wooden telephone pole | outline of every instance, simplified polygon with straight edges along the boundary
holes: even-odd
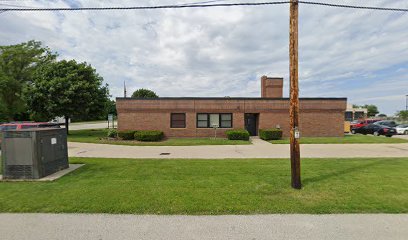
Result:
[[[299,125],[299,99],[298,94],[299,90],[298,83],[298,4],[299,6],[298,0],[290,0],[290,41],[289,46],[290,68],[290,136],[290,144],[291,166],[291,184],[293,188],[297,189],[301,189],[300,164],[300,153],[299,138],[300,136],[298,127]]]

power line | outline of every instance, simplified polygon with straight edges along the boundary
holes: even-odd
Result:
[[[170,5],[148,6],[141,6],[119,7],[85,7],[63,8],[34,8],[30,9],[24,8],[0,8],[0,11],[12,11],[17,12],[22,11],[26,12],[33,11],[87,11],[91,10],[92,11],[115,10],[133,10],[156,9],[164,9],[187,8],[197,8],[220,7],[244,6],[255,6],[270,5],[287,4],[291,1],[276,1],[274,2],[268,2],[246,3],[230,3],[208,4],[202,4],[180,5]]]
[[[359,9],[374,10],[391,11],[395,11],[408,12],[408,9],[406,8],[388,8],[384,7],[366,6],[349,5],[341,4],[335,4],[319,2],[315,2],[305,1],[300,0],[297,2],[304,4],[314,5],[318,5],[330,7],[346,8]]]
[[[85,7],[63,8],[0,8],[0,12],[8,11],[17,12],[47,11],[94,11],[117,10],[132,10],[165,9],[188,8],[198,8],[221,7],[246,6],[257,6],[274,5],[289,4],[291,1],[275,1],[273,2],[261,2],[249,3],[245,2],[241,3],[228,3],[206,4],[193,4],[169,5],[147,6],[141,6],[119,7]],[[310,5],[318,5],[330,7],[347,8],[357,9],[389,11],[408,12],[408,8],[390,8],[370,6],[345,5],[341,4],[335,4],[319,2],[299,1],[299,3]]]
[[[184,3],[180,3],[180,5],[191,5],[202,4],[206,4],[215,2],[219,2],[230,1],[228,0],[208,0],[210,1],[196,2]]]

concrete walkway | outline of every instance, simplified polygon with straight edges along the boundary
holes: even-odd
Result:
[[[289,144],[271,144],[259,139],[252,139],[253,144],[249,145],[223,145],[201,146],[131,146],[81,143],[69,142],[69,156],[74,157],[93,157],[116,158],[188,158],[211,159],[234,158],[289,158]],[[408,144],[403,143],[399,144],[307,144],[301,145],[301,153],[302,157],[313,158],[334,158],[369,157],[408,157]],[[164,153],[169,155],[160,155]]]
[[[235,215],[223,216],[167,216],[145,215],[119,215],[97,214],[0,214],[0,232],[2,240],[19,240],[23,239],[38,240],[59,239],[90,240],[155,239],[178,240],[189,239],[252,239],[263,240],[285,239],[314,240],[324,239],[371,240],[406,240],[408,235],[408,214],[402,214],[391,215],[383,214],[307,215],[245,215],[239,216]]]

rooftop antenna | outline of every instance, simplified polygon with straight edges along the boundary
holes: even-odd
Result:
[[[126,83],[124,80],[124,98],[127,98],[127,92],[126,87]]]

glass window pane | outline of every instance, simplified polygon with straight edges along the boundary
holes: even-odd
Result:
[[[172,120],[183,120],[183,122],[185,118],[185,114],[181,113],[179,114],[172,114]]]
[[[197,114],[197,118],[200,122],[200,120],[204,120],[207,121],[207,116],[209,115],[205,114]]]
[[[210,114],[210,127],[217,126],[219,127],[220,123],[219,122],[219,114]]]
[[[184,128],[185,126],[185,122],[183,121],[173,121],[172,124],[172,128]]]
[[[221,114],[221,118],[222,122],[224,120],[231,120],[232,117],[231,114]]]
[[[203,128],[207,128],[207,120],[203,121],[201,120],[200,122],[200,119],[197,123],[197,127]]]
[[[232,121],[230,120],[226,121],[221,121],[221,127],[224,128],[231,128],[232,126]]]
[[[184,128],[186,126],[185,117],[186,117],[184,113],[175,113],[171,114],[171,128]]]

